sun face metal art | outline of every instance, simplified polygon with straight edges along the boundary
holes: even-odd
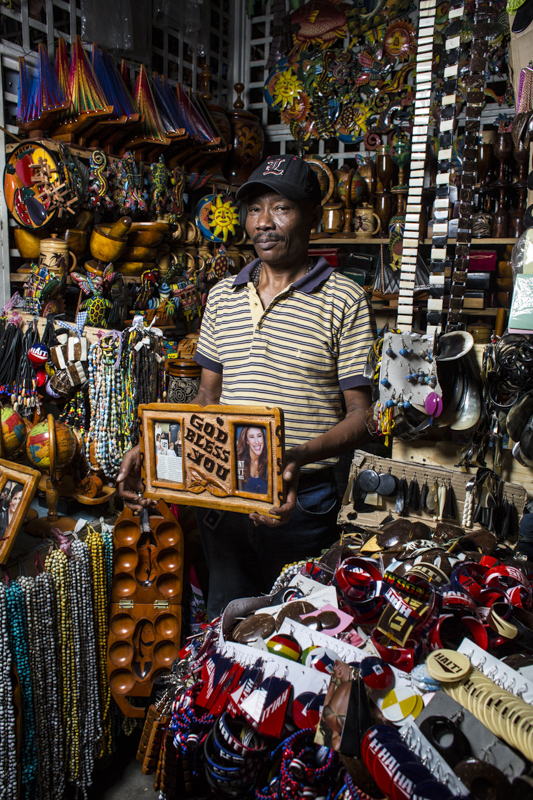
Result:
[[[196,208],[196,223],[200,229],[203,236],[211,241],[226,243],[230,235],[235,235],[239,222],[238,208],[231,197],[225,194],[209,195],[200,200]]]

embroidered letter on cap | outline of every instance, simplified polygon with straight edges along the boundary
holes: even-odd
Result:
[[[263,173],[263,175],[273,174],[278,175],[283,175],[287,165],[286,160],[282,158],[278,158],[271,161],[267,162],[266,168]]]

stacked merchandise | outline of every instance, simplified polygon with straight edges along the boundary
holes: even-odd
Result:
[[[166,798],[210,792],[221,798],[290,798],[294,797],[367,798],[480,798],[479,785],[490,786],[491,798],[531,797],[533,741],[533,630],[531,564],[511,551],[488,531],[467,532],[444,522],[433,530],[423,523],[400,518],[376,530],[360,528],[333,546],[320,560],[289,566],[283,571],[269,596],[235,601],[180,653],[169,682],[149,710],[138,755],[145,772],[156,772],[156,788]]]

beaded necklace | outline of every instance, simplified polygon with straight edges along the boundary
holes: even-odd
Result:
[[[0,352],[0,393],[12,395],[13,391],[16,366],[18,362],[18,356],[22,340],[22,332],[19,326],[13,323],[7,325],[2,342],[2,346]]]
[[[74,537],[70,545],[71,556],[68,560],[68,571],[70,582],[70,596],[72,627],[73,658],[75,665],[77,726],[73,726],[78,739],[73,740],[74,748],[70,764],[75,766],[71,778],[82,793],[83,797],[87,797],[87,788],[91,782],[98,741],[101,735],[96,644],[94,634],[94,618],[92,598],[89,550],[86,543]]]
[[[14,410],[18,411],[22,416],[31,417],[35,406],[39,406],[39,402],[37,394],[37,383],[33,366],[28,357],[28,353],[31,347],[38,343],[40,339],[35,318],[27,328],[22,338],[22,343],[17,364],[15,368],[15,374],[13,384],[13,392],[11,400]]]
[[[6,800],[17,800],[17,765],[15,756],[16,747],[15,712],[11,682],[11,655],[8,638],[7,627],[7,616],[8,612],[5,586],[0,583],[0,772],[3,777],[2,797]]]
[[[58,616],[57,623],[60,639],[60,648],[62,671],[62,721],[64,734],[65,752],[65,766],[69,780],[76,780],[78,774],[79,760],[79,738],[77,704],[78,705],[76,672],[78,667],[74,655],[71,606],[67,556],[59,549],[51,551],[46,558],[45,567],[54,579]]]
[[[90,561],[93,607],[94,605],[96,654],[98,674],[98,682],[100,702],[100,715],[102,723],[102,736],[99,743],[98,757],[110,754],[113,749],[113,722],[111,712],[111,694],[106,672],[107,660],[108,602],[106,567],[104,541],[102,535],[89,525],[88,527],[89,532],[85,540],[88,550]]]
[[[126,384],[121,337],[117,334],[114,338],[106,337],[91,346],[88,358],[89,382],[90,421],[87,435],[85,439],[85,455],[90,464],[90,444],[94,441],[96,460],[108,478],[114,480],[118,473],[124,454],[131,446],[130,432],[133,416],[131,402]]]
[[[264,262],[260,261],[256,264],[251,273],[251,281],[256,288],[258,287],[263,263]],[[310,260],[307,268],[306,273],[307,274],[314,268],[316,264],[313,260]]]
[[[35,735],[32,686],[31,681],[28,648],[28,632],[25,596],[20,584],[16,581],[11,581],[6,592],[9,644],[12,654],[13,662],[18,674],[22,703],[21,773],[21,784],[23,791],[23,796],[28,800],[34,796],[37,771],[36,753],[34,747]]]
[[[60,416],[60,421],[64,422],[68,425],[84,433],[86,428],[86,397],[84,389],[80,389],[68,402]]]
[[[139,405],[154,402],[158,393],[158,389],[162,385],[159,376],[161,360],[159,356],[159,337],[153,330],[135,327],[131,330],[128,342],[128,352],[126,368],[126,374],[131,382],[129,389],[131,393],[131,442],[134,447],[139,442],[140,424],[137,409]]]
[[[35,736],[37,758],[39,797],[63,797],[65,782],[63,767],[64,744],[61,710],[59,645],[54,581],[49,573],[44,572],[35,578],[20,578],[19,581],[25,596],[29,637],[29,661],[30,665],[35,717]]]

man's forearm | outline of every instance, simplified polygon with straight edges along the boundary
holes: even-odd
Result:
[[[295,448],[299,458],[301,466],[323,460],[355,449],[362,441],[367,433],[366,419],[367,415],[367,408],[361,408],[351,412],[340,422],[325,433]]]
[[[199,388],[197,395],[189,402],[192,404],[196,404],[202,406],[214,405],[218,404],[220,399],[220,395],[217,396],[209,393]]]

